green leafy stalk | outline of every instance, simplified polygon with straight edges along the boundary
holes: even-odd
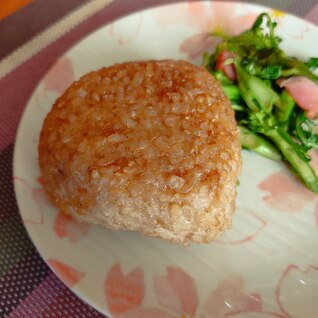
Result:
[[[280,150],[286,159],[290,164],[305,185],[314,193],[318,194],[318,179],[315,173],[312,168],[308,162],[308,158],[305,157],[300,150],[299,147],[290,137],[284,130],[280,129],[274,129],[270,130],[267,130],[265,134],[267,136],[273,141]]]
[[[223,84],[222,87],[223,90],[225,94],[231,102],[237,102],[241,100],[241,96],[240,91],[238,87],[234,85]]]
[[[302,62],[295,59],[287,58],[282,58],[276,62],[284,65],[284,68],[281,74],[283,78],[284,77],[297,76],[302,76],[306,77],[311,80],[317,84],[318,84],[318,76],[311,72],[304,62]]]
[[[251,29],[252,31],[256,31],[260,29],[263,22],[264,18],[267,19],[267,26],[269,30],[269,38],[273,47],[277,47],[280,41],[279,39],[275,37],[275,33],[274,31],[277,24],[276,22],[273,22],[269,14],[267,13],[263,13],[261,14],[260,14],[254,23]]]
[[[263,156],[274,160],[278,160],[282,158],[279,152],[275,146],[274,146],[269,142],[258,134],[257,134],[253,132],[249,129],[243,126],[239,125],[240,133],[240,140],[241,144],[245,149],[253,151]]]
[[[272,89],[264,82],[258,78],[250,75],[241,67],[239,63],[235,63],[236,70],[239,89],[243,98],[250,110],[256,112],[262,110],[269,114],[272,111],[273,105],[278,105],[280,102],[278,94]]]
[[[296,105],[295,101],[293,99],[289,93],[285,90],[284,89],[280,95],[280,103],[277,103],[276,107],[275,112],[274,112],[277,119],[277,120],[283,124],[288,125],[288,121]]]
[[[215,79],[216,79],[221,82],[222,85],[233,85],[233,82],[228,79],[224,74],[224,73],[218,70],[214,71],[215,70],[211,71],[211,72]]]

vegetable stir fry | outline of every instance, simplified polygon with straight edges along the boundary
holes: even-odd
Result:
[[[318,76],[312,72],[318,67],[318,58],[311,58],[305,63],[287,56],[283,50],[279,48],[280,38],[275,35],[276,24],[267,13],[261,13],[251,28],[237,36],[232,37],[221,34],[211,34],[222,38],[222,42],[217,46],[213,55],[204,54],[204,67],[220,81],[224,91],[232,104],[240,130],[242,147],[272,159],[281,159],[287,162],[294,173],[312,192],[318,193],[318,179],[310,164],[309,149],[318,148],[318,135],[314,132],[315,120],[318,114]]]

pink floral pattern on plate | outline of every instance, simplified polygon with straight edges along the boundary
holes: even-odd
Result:
[[[259,184],[259,188],[264,191],[269,193],[263,197],[264,202],[269,206],[284,212],[297,212],[302,210],[308,203],[313,201],[316,197],[313,193],[306,189],[295,177],[290,174],[279,172],[271,175]]]
[[[229,278],[220,282],[216,288],[211,293],[205,304],[204,308],[208,318],[209,317],[222,318],[232,314],[245,312],[244,313],[260,311],[262,306],[261,295],[257,293],[245,294],[244,289],[244,280],[238,276]]]
[[[230,240],[222,238],[222,236],[214,241],[215,243],[222,244],[238,244],[245,243],[251,241],[266,227],[267,223],[263,218],[256,214],[249,211],[248,215],[249,219],[254,219],[256,225],[253,227],[249,227],[249,232],[247,233],[240,234],[241,236],[235,239]],[[239,213],[243,211],[238,212]]]
[[[276,289],[276,299],[283,313],[288,317],[304,317],[304,310],[306,310],[306,317],[318,317],[318,293],[313,293],[314,290],[318,291],[318,267],[310,265],[304,271],[295,265],[289,265],[283,272]],[[302,297],[298,297],[301,293]]]
[[[239,16],[235,14],[236,5],[232,3],[218,2],[212,2],[207,6],[204,2],[188,3],[188,15],[197,30],[197,33],[190,37],[184,40],[180,46],[180,52],[187,54],[188,58],[192,60],[201,57],[204,52],[212,49],[219,43],[219,39],[215,37],[211,37],[209,34],[213,32],[219,32],[219,33],[235,35],[249,28],[254,21],[256,16],[255,13],[247,13]]]
[[[135,308],[141,305],[143,300],[145,291],[144,274],[142,268],[139,267],[132,270],[126,275],[123,274],[120,264],[116,262],[111,268],[108,272],[105,281],[104,286],[104,290],[108,307],[110,312],[114,315],[117,315]]]
[[[283,172],[278,172],[269,176],[259,183],[258,188],[268,193],[261,198],[268,206],[284,212],[300,212],[306,206],[313,203],[315,204],[314,213],[315,225],[318,229],[318,203],[317,196],[306,188],[302,183],[289,173]],[[318,154],[315,150],[311,152],[311,164],[316,173],[318,172]]]
[[[80,223],[75,220],[70,216],[66,214],[61,211],[59,211],[56,216],[55,218],[54,227],[54,231],[56,235],[60,238],[68,238],[72,243],[76,243],[80,240],[86,236],[90,228],[90,225],[86,223]]]
[[[74,71],[71,59],[66,56],[57,61],[57,62],[46,75],[43,80],[44,86],[47,90],[55,92],[59,94],[62,94],[65,90],[74,80]]]
[[[130,27],[127,31],[127,28],[123,33],[117,26],[118,21],[111,24],[110,23],[109,30],[109,35],[115,39],[119,45],[124,45],[130,42],[135,39],[136,36],[138,35],[142,28],[143,22],[143,16],[142,14],[138,14],[138,16],[133,21],[130,26]]]
[[[241,318],[289,318],[285,316],[285,315],[273,312],[259,311],[261,312],[237,313],[226,315],[226,317]]]
[[[280,309],[276,312],[263,310],[261,293],[246,293],[244,289],[245,282],[241,276],[233,276],[220,281],[216,287],[212,290],[205,301],[200,301],[195,281],[190,275],[180,268],[171,266],[166,266],[166,275],[154,275],[153,284],[157,302],[157,307],[148,307],[143,305],[146,289],[143,270],[140,266],[132,270],[125,276],[122,272],[120,264],[116,262],[107,273],[104,286],[108,308],[115,318],[165,318],[178,317],[182,318],[191,317],[209,318],[207,317],[220,318],[232,317],[241,318],[246,317],[267,318],[272,317],[283,318],[302,317],[304,308],[310,308],[309,317],[316,317],[318,312],[318,300],[317,295],[311,291],[318,288],[318,267],[310,266],[304,271],[295,265],[289,265],[283,272],[277,283],[276,292],[276,300]],[[304,299],[299,299],[299,292],[307,295]],[[312,307],[312,303],[317,304]]]
[[[167,266],[166,271],[168,275],[158,276],[154,276],[154,288],[157,299],[159,305],[168,315],[173,316],[178,316],[182,313],[186,317],[194,317],[197,311],[199,303],[197,288],[194,281],[192,277],[184,271],[182,269],[170,266]]]
[[[178,317],[200,317],[205,318],[209,317],[220,318],[226,317],[231,314],[254,312],[261,311],[262,303],[260,294],[256,293],[249,294],[244,292],[244,280],[240,277],[231,277],[220,282],[217,286],[210,294],[208,298],[202,305],[203,313],[199,309],[200,302],[196,284],[193,278],[181,268],[170,266],[166,266],[166,275],[155,275],[153,278],[153,284],[158,306],[156,307],[145,307],[143,303],[145,292],[145,286],[143,270],[139,267],[132,270],[126,275],[123,275],[120,264],[116,263],[111,267],[106,276],[104,288],[107,303],[109,311],[117,318],[146,318],[150,317],[155,318]]]
[[[39,187],[34,188],[30,186],[28,182],[22,178],[18,176],[14,176],[13,179],[17,182],[21,182],[19,183],[23,184],[30,192],[31,190],[32,198],[36,203],[38,205],[38,209],[33,213],[32,214],[32,218],[23,218],[23,221],[26,223],[38,225],[43,225],[44,223],[44,216],[42,208],[43,206],[44,205],[48,203],[48,201],[45,193],[43,187],[42,188],[43,183],[41,177],[38,177],[36,180],[41,186]]]
[[[85,275],[85,274],[77,269],[73,268],[73,267],[66,264],[65,263],[55,259],[51,258],[47,259],[48,264],[50,265],[63,281],[67,286],[72,287],[80,281]]]

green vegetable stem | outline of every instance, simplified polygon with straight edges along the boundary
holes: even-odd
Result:
[[[318,179],[315,173],[312,168],[307,161],[307,158],[298,150],[298,146],[292,139],[284,130],[280,129],[273,129],[267,131],[266,135],[274,142],[281,151],[285,158],[290,164],[296,173],[310,190],[315,193],[318,193]]]
[[[282,158],[281,157],[280,153],[275,146],[274,146],[264,138],[260,136],[260,135],[253,132],[249,129],[243,126],[239,125],[240,133],[240,140],[242,147],[246,149],[251,150],[263,156],[274,160],[278,160]]]

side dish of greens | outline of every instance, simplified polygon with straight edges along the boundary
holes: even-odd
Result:
[[[312,72],[318,67],[318,58],[311,58],[306,62],[302,62],[295,58],[289,57],[279,46],[281,39],[275,35],[276,22],[266,13],[261,13],[251,28],[237,36],[227,36],[223,34],[210,34],[223,39],[212,55],[204,53],[204,67],[220,81],[224,91],[231,102],[241,134],[241,141],[242,147],[253,151],[263,156],[273,159],[286,161],[293,172],[311,191],[318,194],[318,178],[310,164],[309,149],[318,148],[318,134],[314,133],[315,119],[318,115],[318,76]]]

